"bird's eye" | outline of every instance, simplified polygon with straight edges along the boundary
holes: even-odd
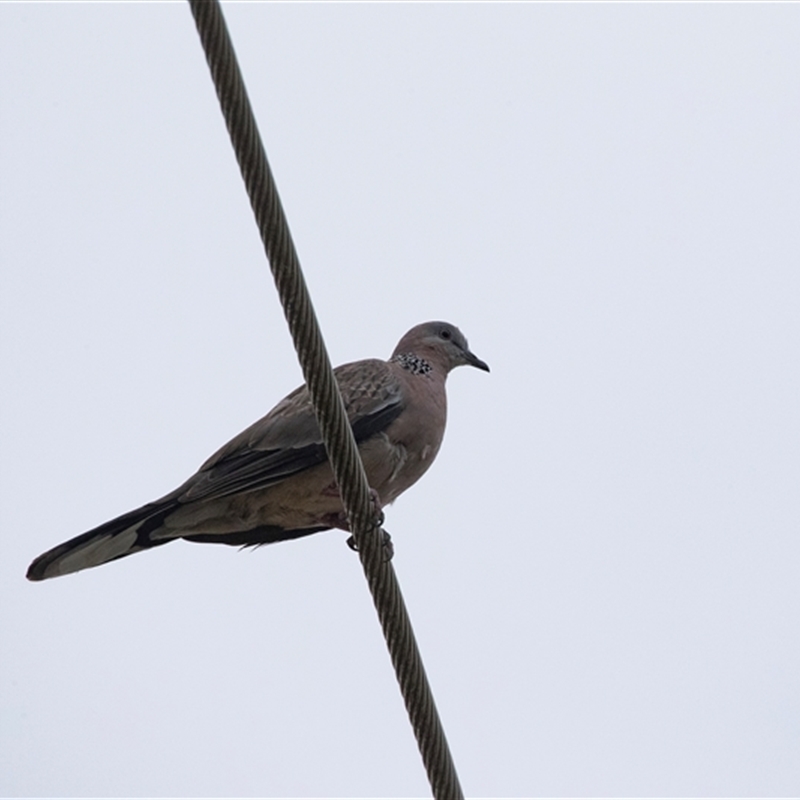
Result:
[[[452,332],[448,329],[446,328],[441,330],[440,335],[442,339],[446,340],[450,340],[452,337]]]

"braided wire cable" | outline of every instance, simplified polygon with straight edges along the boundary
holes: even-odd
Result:
[[[377,522],[366,476],[333,371],[247,93],[234,50],[218,0],[189,0],[215,87],[305,379],[362,564],[433,793],[436,800],[462,800],[463,794],[393,566],[385,557],[384,534]]]

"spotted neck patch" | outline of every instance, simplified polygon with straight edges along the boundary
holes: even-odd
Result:
[[[415,375],[427,374],[431,372],[432,368],[431,364],[420,357],[412,353],[399,353],[390,360],[397,363],[404,369]]]

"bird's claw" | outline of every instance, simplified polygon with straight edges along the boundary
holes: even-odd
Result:
[[[384,563],[388,563],[393,559],[394,553],[394,546],[390,534],[381,528],[382,539],[383,557]]]
[[[389,533],[381,528],[380,532],[382,540],[381,545],[383,549],[383,561],[386,563],[392,560],[394,553],[394,547]],[[353,551],[358,552],[359,549],[354,536],[350,535],[346,541],[346,543]]]

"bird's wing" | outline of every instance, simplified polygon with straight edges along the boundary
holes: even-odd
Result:
[[[264,488],[327,460],[327,455],[306,386],[302,386],[286,397],[264,417],[245,430],[208,459],[194,476],[176,492],[181,502],[212,499]],[[367,360],[344,365],[334,370],[356,440],[360,443],[382,431],[402,413],[404,407],[402,387],[387,363],[379,360]]]

